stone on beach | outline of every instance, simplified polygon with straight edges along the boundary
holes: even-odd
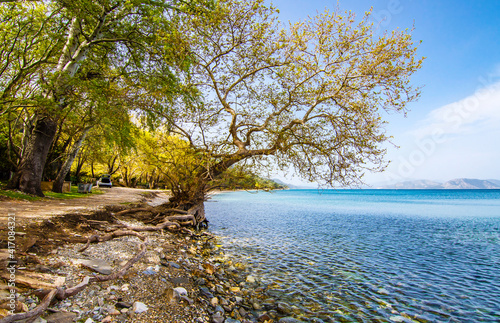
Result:
[[[148,310],[148,308],[145,303],[139,302],[134,302],[133,306],[132,307],[133,312],[138,314],[144,312]]]
[[[77,262],[81,264],[83,266],[99,273],[105,275],[110,275],[112,272],[112,268],[110,263],[102,259],[90,259],[92,260],[84,259],[78,259]]]
[[[45,318],[47,322],[48,323],[68,323],[73,322],[77,315],[77,314],[70,312],[58,312],[48,316]]]
[[[178,297],[188,296],[188,293],[186,289],[182,287],[177,287],[172,290],[174,290],[174,294],[177,298]]]

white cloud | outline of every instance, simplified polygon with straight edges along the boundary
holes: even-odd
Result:
[[[500,141],[500,82],[485,87],[459,101],[443,106],[430,112],[425,119],[408,132],[395,136],[396,142],[401,148],[397,150],[389,149],[389,159],[393,161],[385,173],[381,174],[384,181],[394,182],[418,178],[422,179],[445,180],[462,177],[491,178],[495,177],[500,178],[500,169],[496,166],[500,156],[500,152],[497,148]]]
[[[469,134],[497,127],[500,120],[500,82],[491,85],[477,91],[473,94],[461,100],[436,109],[430,112],[427,119],[423,121],[425,124],[412,132],[417,138],[421,138],[431,136],[440,136],[458,134]]]

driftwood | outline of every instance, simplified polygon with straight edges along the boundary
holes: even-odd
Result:
[[[23,320],[40,316],[48,307],[55,297],[57,293],[57,289],[53,289],[45,296],[40,304],[34,309],[28,312],[24,313],[20,313],[8,316],[0,320],[0,323],[8,323]]]
[[[119,270],[111,275],[97,275],[83,278],[82,282],[77,285],[70,288],[55,287],[51,285],[39,286],[46,289],[36,290],[36,295],[43,299],[41,303],[34,309],[28,312],[16,314],[12,315],[0,320],[0,323],[7,323],[29,319],[34,319],[42,314],[50,305],[55,299],[62,300],[77,294],[86,288],[90,283],[107,281],[116,279],[122,277],[133,264],[143,257],[146,251],[146,237],[138,233],[139,232],[168,230],[182,232],[191,236],[197,236],[192,231],[182,226],[187,226],[198,227],[206,221],[203,203],[192,206],[187,211],[177,208],[169,208],[165,209],[150,207],[142,207],[129,209],[117,212],[111,215],[116,221],[118,216],[122,216],[139,212],[150,212],[157,215],[148,222],[153,222],[163,217],[163,221],[153,226],[131,226],[123,224],[112,224],[111,226],[118,229],[112,232],[102,236],[98,235],[93,235],[86,239],[86,243],[79,251],[81,252],[87,249],[91,243],[95,243],[107,241],[123,236],[136,236],[143,241],[140,251]],[[86,221],[95,224],[106,224],[106,221],[92,220]],[[85,242],[83,238],[80,242]]]
[[[51,289],[56,288],[64,284],[65,278],[61,276],[56,276],[48,274],[32,272],[17,271],[16,276],[16,284],[21,286],[25,286],[34,289],[49,288]],[[0,277],[9,280],[9,275],[6,271],[0,274]],[[54,283],[47,282],[47,280],[53,280]]]
[[[100,282],[112,280],[123,277],[129,268],[141,258],[143,257],[146,251],[146,244],[145,242],[141,244],[140,251],[131,259],[118,271],[110,275],[97,275],[92,277],[86,276],[81,283],[73,287],[66,289],[59,287],[55,289],[47,290],[43,290],[37,295],[43,296],[42,302],[34,309],[25,313],[20,313],[8,316],[0,320],[0,323],[8,323],[38,317],[45,311],[54,299],[63,300],[71,296],[73,296],[85,289],[91,282]]]

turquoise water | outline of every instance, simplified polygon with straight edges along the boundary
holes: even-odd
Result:
[[[226,254],[248,264],[253,274],[272,287],[271,296],[299,307],[306,319],[319,318],[326,322],[500,322],[500,190],[289,190],[270,193],[231,192],[215,196],[205,205],[212,232],[221,236]]]

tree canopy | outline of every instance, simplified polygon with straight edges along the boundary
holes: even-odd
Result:
[[[384,112],[406,112],[408,103],[418,99],[421,90],[411,84],[410,77],[421,67],[422,59],[417,57],[417,46],[412,39],[411,30],[397,30],[378,35],[377,26],[370,22],[371,11],[358,18],[353,13],[325,12],[297,23],[285,25],[278,21],[278,10],[261,0],[173,1],[108,0],[99,2],[80,1],[15,2],[2,5],[3,38],[0,81],[2,86],[0,117],[8,122],[2,128],[6,149],[17,170],[11,185],[36,194],[40,193],[36,188],[48,153],[51,161],[58,161],[61,177],[75,158],[81,171],[84,161],[106,164],[115,171],[117,163],[130,167],[117,170],[129,181],[140,164],[153,177],[167,179],[175,200],[202,203],[207,191],[223,182],[223,175],[237,166],[254,171],[277,168],[285,171],[291,168],[307,180],[330,186],[358,184],[366,171],[382,171],[386,165],[382,144],[389,139],[384,126]],[[142,133],[134,143],[115,155],[109,163],[103,160],[111,154],[91,154],[93,145],[112,151],[131,124],[131,118]],[[137,161],[130,151],[140,152],[151,167]],[[144,130],[161,128],[164,133],[153,132],[149,138]],[[29,17],[19,13],[24,10],[31,13]],[[137,151],[137,143],[147,146]],[[77,153],[81,146],[85,153]]]
[[[351,13],[326,12],[298,23],[282,26],[278,21],[277,9],[265,6],[260,0],[236,1],[219,1],[215,12],[208,21],[197,16],[182,16],[175,20],[196,61],[187,83],[202,92],[202,99],[191,105],[179,105],[171,116],[165,117],[173,132],[183,137],[194,150],[203,154],[204,170],[198,174],[199,178],[215,178],[234,164],[244,161],[250,166],[265,167],[275,165],[284,170],[292,167],[306,179],[331,186],[358,184],[362,175],[367,170],[381,171],[385,166],[383,144],[388,138],[384,130],[383,111],[405,112],[408,103],[417,99],[420,91],[410,84],[410,76],[421,67],[422,59],[416,58],[416,48],[409,30],[397,30],[378,37],[369,12],[359,20]]]
[[[174,41],[177,34],[169,20],[178,15],[202,14],[210,8],[210,1],[129,1],[119,0],[93,1],[79,0],[75,1],[42,1],[1,3],[0,8],[2,28],[0,36],[3,40],[0,51],[0,117],[8,123],[8,146],[16,172],[9,185],[29,193],[41,195],[40,182],[49,150],[60,127],[75,114],[75,110],[100,108],[116,104],[127,112],[153,106],[159,110],[176,97],[183,96],[187,99],[193,95],[179,87],[178,80],[191,64],[191,57],[185,54],[184,43]],[[15,138],[13,128],[23,127],[23,138]]]

